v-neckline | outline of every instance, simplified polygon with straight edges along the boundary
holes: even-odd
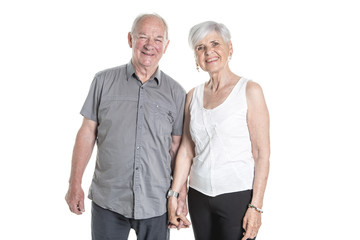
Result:
[[[201,97],[200,95],[201,101],[201,106],[203,110],[208,111],[213,111],[220,108],[226,103],[233,93],[235,89],[239,84],[239,83],[242,79],[242,77],[240,77],[240,78],[232,89],[231,91],[222,103],[221,103],[215,107],[210,109],[204,107],[204,99],[205,83],[202,84],[201,93]]]

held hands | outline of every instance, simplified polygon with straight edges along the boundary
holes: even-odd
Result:
[[[248,209],[243,220],[243,228],[245,229],[244,238],[243,236],[242,240],[252,239],[256,237],[258,232],[261,225],[261,213],[252,208],[248,208]]]
[[[75,187],[70,185],[67,193],[65,197],[65,199],[69,207],[70,211],[78,215],[81,215],[84,211],[85,213],[84,202],[84,193],[81,187],[82,186]]]
[[[169,223],[168,227],[171,228],[176,228],[179,230],[182,228],[187,228],[191,225],[190,221],[186,218],[186,216],[188,212],[186,204],[186,196],[185,198],[180,195],[178,199],[174,197],[170,197],[168,200],[168,215]]]

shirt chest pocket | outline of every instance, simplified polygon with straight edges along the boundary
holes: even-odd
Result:
[[[106,96],[103,96],[98,109],[98,117],[100,122],[109,121],[109,124],[112,123],[126,122],[128,124],[132,123],[136,117],[137,109],[137,99],[126,96],[120,95],[110,95]]]
[[[170,107],[163,104],[151,103],[149,103],[147,107],[148,107],[149,113],[149,120],[148,125],[152,128],[157,131],[155,134],[170,136],[172,132],[173,126],[174,123],[176,118],[176,114],[174,110]]]

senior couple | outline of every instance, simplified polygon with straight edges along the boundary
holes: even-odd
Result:
[[[198,24],[190,29],[189,42],[195,56],[196,68],[208,72],[210,79],[186,93],[178,83],[159,69],[158,64],[169,44],[167,23],[158,14],[143,14],[136,18],[128,35],[128,43],[132,51],[132,57],[128,64],[98,72],[95,76],[82,109],[83,122],[78,132],[74,146],[68,192],[65,197],[71,212],[81,215],[84,211],[84,192],[81,185],[82,177],[96,142],[97,146],[96,166],[88,197],[92,200],[92,240],[127,240],[130,229],[134,229],[139,240],[158,240],[169,239],[169,228],[189,227],[190,222],[187,218],[187,199],[195,239],[204,240],[216,239],[221,240],[237,239],[242,240],[255,238],[260,228],[263,200],[269,169],[269,115],[261,88],[258,84],[232,72],[229,67],[233,49],[229,30],[222,24],[210,21]]]

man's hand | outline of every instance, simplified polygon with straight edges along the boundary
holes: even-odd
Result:
[[[245,229],[244,238],[243,236],[242,240],[252,239],[256,237],[258,232],[261,225],[261,213],[257,212],[255,209],[249,208],[248,209],[243,220],[243,228]]]
[[[65,199],[69,207],[70,211],[78,215],[81,215],[84,211],[85,213],[84,202],[84,193],[81,187],[82,186],[73,186],[69,185],[69,188],[67,193],[65,197]]]
[[[178,229],[183,228],[187,228],[191,225],[190,221],[186,218],[187,210],[187,208],[185,202],[183,202],[183,199],[177,199],[174,197],[170,197],[168,201],[168,210],[169,228],[176,228]]]

